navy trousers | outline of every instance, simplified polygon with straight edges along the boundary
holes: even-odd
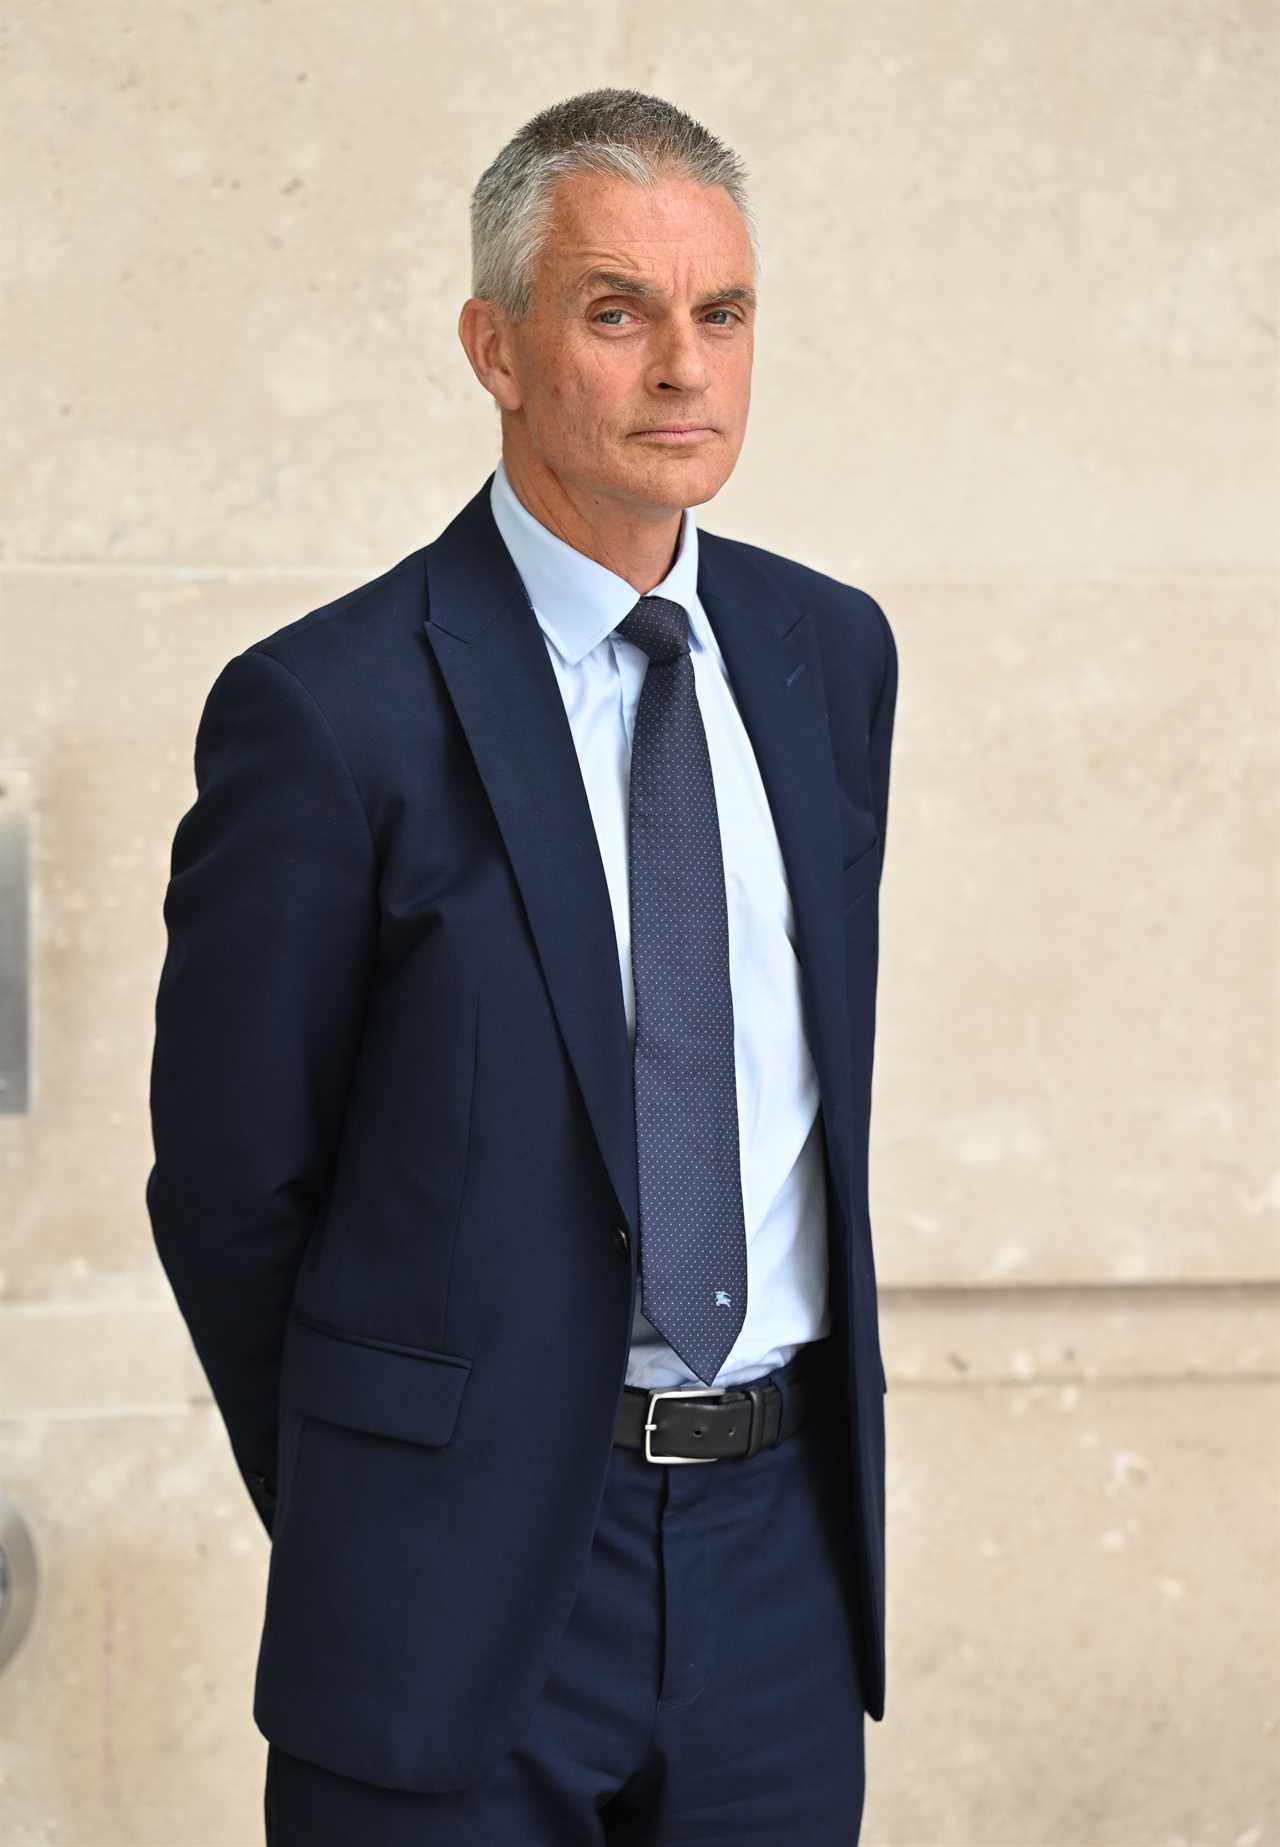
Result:
[[[389,1790],[343,1777],[268,1745],[265,1798],[267,1847],[648,1847],[775,1847],[788,1840],[814,1847],[856,1847],[864,1802],[864,1706],[858,1663],[857,1610],[848,1479],[847,1415],[833,1389],[828,1407],[782,1442],[751,1457],[672,1467],[646,1461],[641,1451],[614,1444],[598,1523],[578,1593],[544,1688],[523,1734],[484,1782],[466,1791],[426,1794]],[[765,1375],[787,1390],[787,1368]]]

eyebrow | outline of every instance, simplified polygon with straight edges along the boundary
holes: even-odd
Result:
[[[637,277],[605,269],[595,269],[583,277],[579,286],[580,294],[596,289],[639,298],[654,298],[662,293],[657,288]],[[714,291],[704,298],[704,302],[740,302],[754,309],[757,305],[756,291],[746,285],[736,284]]]

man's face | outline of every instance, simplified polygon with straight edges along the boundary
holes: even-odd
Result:
[[[695,506],[713,498],[733,470],[744,438],[749,407],[755,306],[733,292],[753,286],[751,245],[742,217],[727,192],[670,177],[649,189],[613,176],[575,173],[557,183],[552,224],[534,269],[530,316],[508,326],[525,443],[571,492],[607,497],[633,514]],[[699,425],[699,433],[673,440],[650,433],[670,424]]]

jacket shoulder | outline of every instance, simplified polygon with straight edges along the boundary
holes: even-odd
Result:
[[[877,628],[884,614],[874,597],[864,590],[792,558],[751,543],[699,530],[699,545],[708,544],[712,555],[732,556],[739,565],[775,583],[780,582],[798,602],[820,614],[828,614],[835,620],[861,617]]]
[[[383,572],[250,643],[244,652],[268,654],[317,691],[331,683],[334,674],[347,675],[359,651],[357,645],[378,641],[393,642],[397,633],[412,637],[421,618],[424,594],[425,548],[420,548]]]
[[[823,627],[839,627],[844,631],[840,638],[848,642],[850,624],[858,647],[868,649],[873,660],[882,661],[892,638],[885,612],[875,598],[865,590],[784,555],[750,543],[707,532],[699,528],[699,545],[707,544],[709,560],[732,557],[733,562],[766,583],[781,587],[801,606],[815,615]]]

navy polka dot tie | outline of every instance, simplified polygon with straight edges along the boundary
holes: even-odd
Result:
[[[634,1057],[643,1313],[698,1378],[712,1384],[743,1326],[747,1303],[747,1254],[741,1176],[727,907],[720,834],[711,762],[697,696],[685,607],[662,597],[643,596],[615,632],[648,655],[632,740],[629,800],[630,920],[636,1027]]]

